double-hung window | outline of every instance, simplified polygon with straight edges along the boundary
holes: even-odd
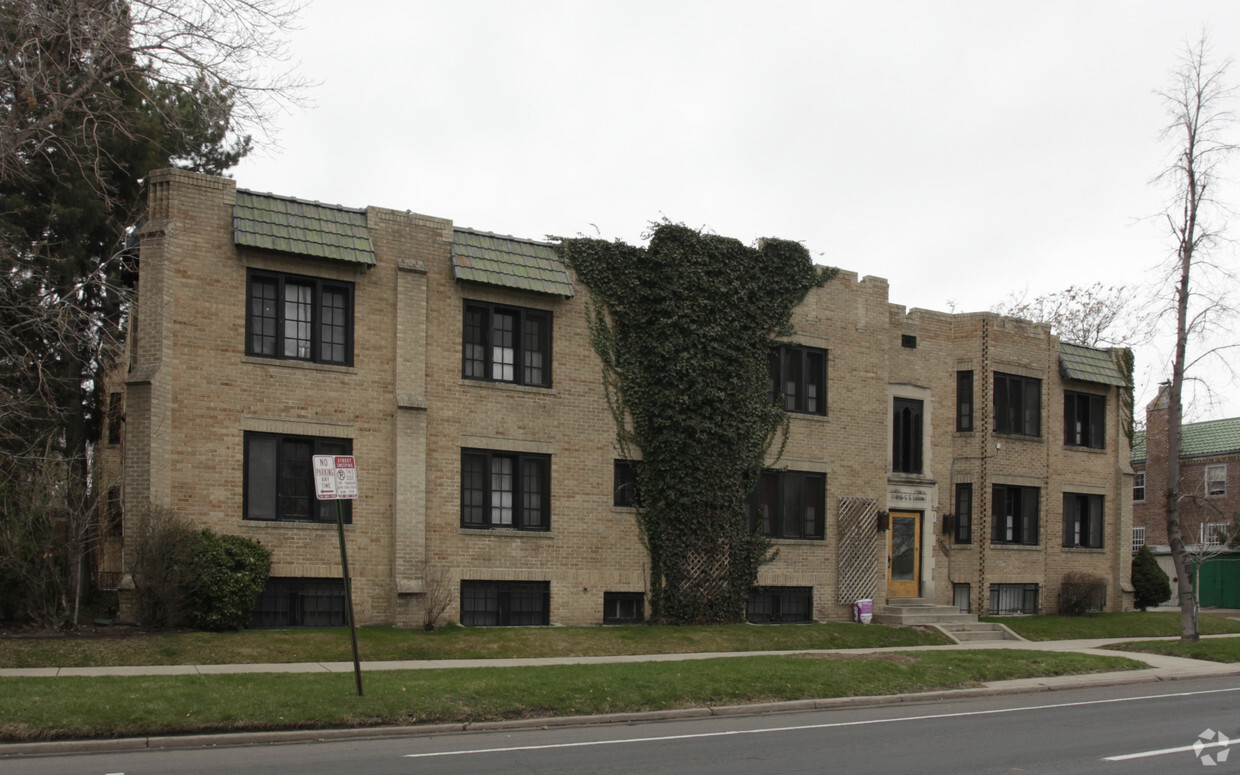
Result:
[[[969,370],[957,371],[956,402],[956,431],[961,432],[971,432],[974,428],[973,422],[974,388],[973,371]]]
[[[1106,398],[1102,395],[1065,391],[1064,412],[1064,445],[1101,449],[1105,448]]]
[[[248,294],[246,349],[248,355],[348,366],[352,364],[353,332],[353,284],[295,275],[250,270],[248,277]]]
[[[992,542],[996,544],[1014,544],[1037,545],[1039,540],[1039,488],[1003,485],[994,485],[992,491],[993,517]]]
[[[750,528],[772,538],[822,540],[824,536],[825,474],[808,472],[784,471],[764,471],[749,499]]]
[[[637,490],[637,469],[640,461],[616,459],[613,465],[613,507],[632,508],[638,506],[640,502]]]
[[[1064,493],[1063,500],[1063,547],[1103,548],[1103,495]]]
[[[542,531],[550,530],[550,457],[546,455],[467,449],[462,451],[461,492],[461,524],[462,528],[483,529],[491,528]]]
[[[348,439],[246,432],[245,437],[244,518],[250,520],[309,521],[335,521],[338,507],[343,509],[344,522],[351,522],[351,500],[316,500],[311,457],[318,455],[350,455],[353,443]]]
[[[779,345],[772,352],[770,360],[770,379],[772,400],[789,412],[826,415],[827,361],[827,351],[819,348]]]
[[[1206,465],[1205,478],[1206,496],[1226,496],[1226,464]]]
[[[956,518],[954,534],[954,542],[958,544],[970,544],[972,540],[972,514],[973,488],[972,483],[957,483],[955,488],[956,506]]]
[[[1041,380],[1033,378],[995,372],[994,377],[994,432],[1036,437],[1040,437],[1041,402]]]
[[[552,375],[551,367],[552,313],[548,311],[470,301],[464,303],[462,363],[462,376],[467,379],[484,380],[540,387],[551,387]]]
[[[893,399],[893,427],[892,472],[920,474],[923,470],[923,401],[914,399],[897,398]]]
[[[1133,493],[1132,498],[1134,502],[1145,502],[1146,480],[1146,474],[1143,470],[1134,473]]]

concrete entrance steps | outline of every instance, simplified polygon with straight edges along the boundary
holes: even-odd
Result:
[[[873,621],[879,624],[932,627],[959,643],[968,642],[1014,640],[1025,640],[1001,624],[979,622],[977,615],[961,613],[956,606],[935,604],[930,600],[922,598],[889,598],[874,616]]]
[[[988,641],[1025,640],[1001,624],[989,622],[975,622],[971,623],[961,623],[932,625],[937,629],[953,639],[958,643]]]

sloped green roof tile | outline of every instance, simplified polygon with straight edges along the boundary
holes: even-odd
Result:
[[[551,244],[522,240],[511,237],[462,229],[454,229],[453,269],[456,280],[475,282],[533,292],[569,297],[575,294],[568,271]]]
[[[1064,378],[1107,385],[1124,386],[1128,384],[1118,368],[1112,351],[1108,349],[1098,349],[1066,343],[1060,343],[1060,370]]]
[[[1240,418],[1224,419],[1185,424],[1182,428],[1181,449],[1181,457],[1208,456],[1240,452]],[[1142,462],[1146,460],[1146,434],[1142,432],[1134,433],[1132,457],[1133,462]]]
[[[364,210],[238,190],[234,214],[234,241],[239,245],[370,266],[376,263]]]

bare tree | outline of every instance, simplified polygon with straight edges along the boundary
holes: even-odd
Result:
[[[1093,347],[1108,347],[1131,346],[1148,338],[1146,318],[1132,302],[1133,289],[1127,286],[1107,286],[1100,282],[1086,287],[1072,286],[1064,290],[1029,298],[1027,292],[1014,292],[990,310],[1001,314],[1049,324],[1053,334],[1070,343]]]
[[[1210,259],[1223,238],[1226,209],[1216,196],[1224,163],[1237,147],[1226,139],[1235,119],[1228,106],[1234,91],[1226,79],[1230,60],[1217,64],[1212,61],[1205,36],[1186,49],[1169,88],[1159,93],[1171,118],[1162,135],[1175,152],[1166,169],[1155,179],[1173,192],[1165,216],[1175,250],[1168,262],[1166,310],[1175,317],[1175,348],[1169,394],[1166,527],[1176,573],[1180,580],[1178,594],[1181,611],[1181,639],[1194,642],[1200,637],[1192,584],[1191,563],[1181,527],[1180,502],[1185,496],[1180,480],[1180,456],[1183,416],[1183,389],[1187,370],[1202,359],[1218,352],[1217,346],[1189,360],[1189,347],[1217,328],[1230,310],[1224,299],[1228,273]]]

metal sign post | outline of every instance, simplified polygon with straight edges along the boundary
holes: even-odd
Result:
[[[348,619],[351,641],[357,692],[359,697],[363,696],[363,690],[351,588],[351,578],[348,566],[343,517],[343,505],[339,502],[344,499],[356,499],[358,495],[355,460],[352,456],[313,456],[313,465],[317,500],[337,500],[337,524]]]

